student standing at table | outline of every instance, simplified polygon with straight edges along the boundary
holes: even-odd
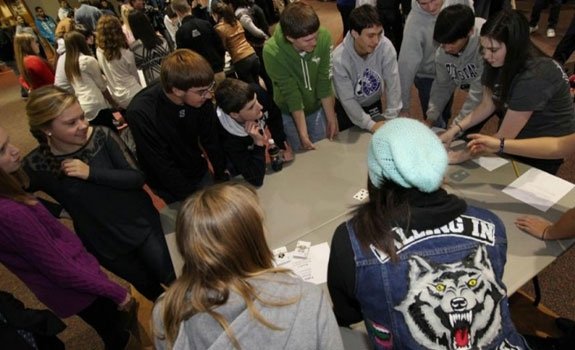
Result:
[[[144,175],[137,167],[126,147],[115,132],[103,126],[90,126],[75,96],[60,88],[51,86],[36,90],[31,93],[26,108],[31,133],[39,141],[39,146],[26,156],[23,167],[29,177],[28,192],[44,191],[60,203],[71,216],[76,232],[86,247],[98,260],[102,266],[129,282],[143,295],[151,301],[155,300],[174,279],[175,275],[159,217],[150,197],[143,189]]]
[[[135,142],[139,163],[147,177],[147,182],[157,195],[169,203],[183,200],[200,188],[210,185],[217,181],[226,180],[229,176],[226,171],[225,157],[218,136],[218,121],[212,101],[215,85],[214,74],[208,62],[199,54],[187,49],[178,49],[166,57],[161,64],[160,83],[153,84],[144,89],[134,98],[127,111],[126,118]],[[214,171],[213,177],[208,168],[208,162],[204,155],[205,150]]]
[[[320,28],[319,18],[311,6],[303,2],[295,2],[287,5],[280,17],[280,23],[276,28],[271,38],[266,42],[263,52],[265,67],[274,85],[273,93],[275,101],[282,111],[282,118],[288,142],[294,151],[315,149],[314,143],[328,137],[331,141],[339,132],[330,77],[331,53],[331,38],[329,32],[324,28]]]
[[[421,122],[408,118],[398,118],[387,122],[374,133],[368,149],[368,182],[369,200],[356,208],[352,218],[338,227],[332,241],[328,270],[328,286],[339,325],[344,327],[363,320],[375,349],[494,349],[499,348],[530,349],[513,325],[508,309],[507,292],[502,280],[507,250],[505,227],[499,218],[490,211],[470,206],[462,199],[448,193],[441,188],[448,164],[447,154],[439,138]]]
[[[383,124],[383,120],[374,121],[372,117],[391,119],[397,117],[402,107],[399,75],[398,71],[396,51],[389,39],[383,35],[383,28],[378,15],[374,7],[370,5],[363,5],[353,10],[349,16],[349,24],[350,30],[345,36],[343,42],[333,51],[333,84],[337,95],[336,106],[340,130],[351,126],[350,120],[359,127],[373,133]],[[386,101],[384,110],[382,99]]]
[[[435,77],[431,89],[428,109],[426,114],[428,124],[444,128],[448,126],[440,115],[452,97],[457,88],[467,92],[466,100],[454,120],[459,121],[472,111],[480,102],[483,94],[483,87],[481,83],[481,78],[483,71],[484,61],[479,48],[480,31],[485,19],[474,16],[473,9],[466,5],[456,4],[444,8],[439,14],[434,29],[433,38],[439,45],[435,53]]]
[[[417,89],[421,108],[424,114],[427,112],[431,88],[435,75],[435,52],[438,46],[433,37],[433,31],[438,14],[443,8],[455,4],[461,4],[472,7],[472,1],[468,0],[416,0],[406,19],[398,61],[402,99],[402,107],[401,116],[407,116],[411,113],[411,98],[412,84]],[[450,117],[451,109],[451,102],[442,112],[442,117],[446,123]]]
[[[575,114],[568,80],[560,65],[551,59],[537,54],[529,39],[528,20],[517,10],[505,10],[488,20],[482,27],[480,43],[486,63],[482,79],[484,90],[482,100],[474,110],[460,121],[454,122],[446,132],[439,137],[448,145],[453,138],[489,117],[497,110],[502,110],[504,116],[495,138],[520,139],[547,136],[563,136],[575,132]],[[518,156],[517,159],[529,165],[555,175],[563,159],[538,159]],[[452,164],[469,159],[469,152],[461,151],[450,154]]]
[[[122,317],[120,310],[130,307],[131,296],[127,290],[109,279],[101,269],[96,259],[88,253],[76,235],[62,224],[34,197],[24,191],[26,175],[21,170],[21,157],[19,149],[12,144],[6,131],[0,127],[0,213],[0,262],[25,283],[37,298],[63,319],[76,314],[97,331],[108,349],[123,349],[129,338],[129,333],[113,321]]]
[[[156,349],[283,349],[312,350],[320,349],[343,350],[342,340],[327,298],[322,289],[293,276],[288,269],[274,267],[272,254],[266,241],[263,222],[264,214],[254,190],[239,184],[220,184],[199,191],[186,201],[178,214],[176,226],[176,241],[185,263],[183,274],[166,292],[155,305],[153,315]]]
[[[293,155],[286,152],[285,134],[283,130],[280,110],[265,92],[258,85],[248,84],[240,80],[227,78],[217,88],[215,94],[217,106],[217,115],[220,123],[219,134],[220,141],[228,161],[232,164],[234,172],[242,175],[244,179],[254,186],[262,186],[266,170],[266,147],[269,141],[265,133],[265,127],[267,126],[276,145],[283,150],[280,157],[288,156],[288,161],[293,159]]]

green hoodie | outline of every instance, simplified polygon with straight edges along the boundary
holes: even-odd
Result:
[[[307,53],[302,57],[294,48],[290,42],[286,40],[279,23],[273,35],[266,43],[263,50],[263,56],[265,67],[274,85],[274,100],[282,111],[287,114],[301,109],[307,115],[319,109],[321,105],[321,99],[333,95],[330,78],[331,54],[331,37],[328,31],[323,28],[318,29],[317,44],[312,53]]]

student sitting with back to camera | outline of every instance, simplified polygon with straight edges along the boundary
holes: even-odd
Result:
[[[236,174],[241,174],[247,182],[255,186],[262,186],[266,170],[266,161],[265,154],[266,146],[270,141],[264,131],[266,124],[276,145],[281,149],[280,160],[289,161],[293,160],[293,154],[286,148],[285,135],[280,110],[264,91],[256,85],[247,83],[240,80],[228,78],[221,82],[215,92],[217,107],[217,115],[220,122],[219,137],[223,149]]]

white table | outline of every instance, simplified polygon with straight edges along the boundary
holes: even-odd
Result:
[[[330,241],[336,227],[347,218],[353,205],[360,203],[352,197],[360,188],[366,188],[367,178],[366,154],[371,135],[354,128],[340,133],[337,141],[324,140],[318,143],[316,150],[296,155],[295,161],[280,172],[267,175],[264,184],[257,192],[265,212],[269,246],[273,248],[285,245],[292,250],[299,239],[310,241],[314,244]],[[564,212],[575,205],[575,191],[572,191],[551,209],[543,213],[501,192],[504,187],[516,178],[511,163],[490,172],[470,161],[461,165],[449,167],[446,178],[448,182],[447,190],[465,199],[469,204],[492,210],[502,219],[506,226],[508,238],[508,258],[503,279],[510,295],[535,276],[573,244],[575,240],[551,241],[543,242],[520,231],[513,223],[517,216],[523,214],[536,214],[554,221]],[[177,253],[173,235],[176,204],[162,210],[162,219],[176,270],[180,270],[181,260]],[[453,181],[450,176],[461,168],[470,174],[460,182]],[[527,170],[529,166],[519,165],[520,172]]]

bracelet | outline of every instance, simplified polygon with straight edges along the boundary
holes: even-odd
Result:
[[[456,133],[458,134],[453,135],[457,138],[459,138],[463,133],[464,132],[462,127],[458,121],[454,121],[451,126],[453,127],[454,125],[459,128],[459,132]]]
[[[497,153],[501,154],[502,153],[504,152],[505,140],[505,138],[500,138],[500,142],[499,149]]]
[[[553,224],[548,224],[550,225],[546,226],[541,236],[541,240],[545,240],[545,237],[548,231],[552,225]]]

